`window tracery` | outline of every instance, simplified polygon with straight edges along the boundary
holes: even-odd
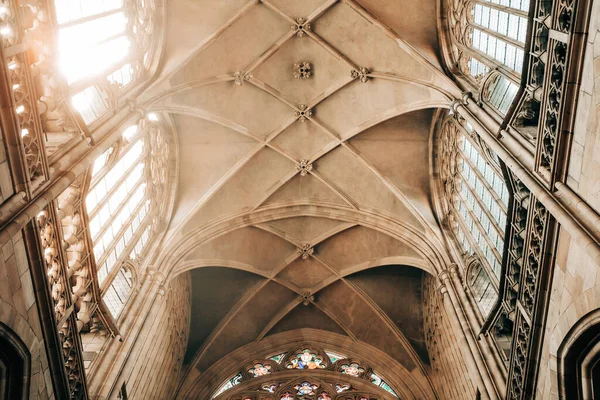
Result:
[[[335,390],[333,383],[317,378],[310,377],[305,379],[301,379],[295,378],[290,380],[289,378],[283,382],[270,384],[265,391],[265,385],[253,388],[240,395],[235,395],[229,398],[232,400],[380,400],[383,398],[379,395],[352,388],[348,385],[349,389],[341,393]]]
[[[114,319],[118,318],[135,284],[136,269],[147,250],[148,244],[157,231],[160,223],[159,210],[165,198],[166,177],[168,166],[168,144],[160,121],[151,122],[147,119],[141,119],[139,123],[124,130],[120,139],[96,160],[91,169],[90,183],[85,200],[90,236],[92,242],[98,282],[106,305]]]
[[[313,347],[304,346],[298,349],[265,357],[263,360],[254,360],[246,364],[242,371],[225,381],[214,394],[212,398],[224,398],[232,400],[253,399],[257,392],[262,393],[256,399],[291,399],[296,400],[319,399],[373,399],[381,399],[376,395],[368,395],[357,389],[349,382],[345,381],[344,376],[362,379],[369,385],[377,386],[397,398],[398,396],[389,384],[362,361],[332,352],[325,352]],[[235,395],[228,397],[219,397],[227,391],[243,383],[268,376],[273,379],[257,385],[253,390],[245,391],[247,397]],[[317,378],[311,379],[310,371],[332,371],[340,374],[340,379],[335,381],[321,380]],[[301,370],[304,374],[299,378],[278,378],[278,374],[291,370]],[[343,392],[345,397],[337,396]],[[271,393],[274,397],[264,396]]]
[[[498,71],[494,71],[488,75],[482,85],[482,91],[481,100],[501,117],[506,115],[518,92],[519,86],[505,75]]]
[[[484,317],[488,315],[498,295],[508,208],[510,193],[501,168],[499,160],[481,141],[478,136],[467,123],[446,117],[441,126],[440,146],[441,178],[445,203],[447,207],[445,224],[452,232],[467,267],[467,283],[478,303],[481,312]]]
[[[328,365],[324,361],[323,357],[311,352],[311,349],[304,349],[293,357],[292,357],[286,365],[286,368],[291,369],[321,369],[326,367]]]

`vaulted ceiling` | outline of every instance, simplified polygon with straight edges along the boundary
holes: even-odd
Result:
[[[436,3],[431,0],[226,0],[170,0],[167,7],[167,35],[162,72],[156,83],[140,97],[141,106],[169,118],[178,141],[178,186],[172,218],[159,260],[170,276],[190,271],[193,283],[191,335],[185,362],[189,366],[183,387],[190,388],[213,363],[242,346],[284,332],[308,328],[325,330],[384,350],[418,380],[425,380],[428,357],[424,345],[420,291],[423,273],[433,272],[444,257],[431,195],[431,130],[438,109],[447,108],[458,90],[441,69],[438,55]]]

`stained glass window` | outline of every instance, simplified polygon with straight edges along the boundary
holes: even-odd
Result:
[[[242,378],[243,377],[241,373],[239,373],[234,376],[225,382],[214,395],[213,398],[218,396],[222,393],[231,388],[237,385],[241,382]]]
[[[314,353],[309,349],[305,349],[292,358],[286,366],[289,369],[322,369],[326,367],[326,363],[324,362],[323,358]]]
[[[340,370],[341,368],[342,373],[345,374],[352,376],[357,377],[361,375],[365,372],[365,369],[361,367],[358,363],[354,363],[345,364],[341,365]]]
[[[327,355],[332,363],[334,363],[339,360],[347,358],[346,356],[331,352],[326,352]]]
[[[123,263],[129,259],[135,259],[143,255],[152,236],[153,228],[158,221],[152,210],[157,210],[164,198],[168,154],[163,132],[159,121],[151,123],[143,118],[139,124],[129,127],[123,131],[121,138],[110,148],[96,159],[91,170],[91,182],[85,200],[90,237],[92,241],[98,281],[105,303],[114,318],[118,317],[130,293],[133,284],[131,270],[122,267]]]
[[[371,379],[372,383],[382,388],[396,397],[398,397],[398,396],[390,386],[380,377],[374,373],[371,374]]]
[[[315,395],[315,391],[318,389],[319,385],[306,381],[305,381],[293,387],[297,390],[297,395],[300,396],[311,395]]]
[[[244,392],[244,395],[226,395],[222,397],[243,400],[271,398],[271,394],[278,393],[277,399],[297,399],[330,400],[337,398],[336,394],[345,392],[354,399],[372,399],[381,397],[364,394],[364,390],[370,391],[368,387],[375,385],[397,397],[390,385],[380,376],[371,372],[371,368],[367,365],[334,352],[324,352],[320,349],[314,348],[305,348],[295,351],[266,356],[264,360],[255,360],[245,366],[244,370],[223,382],[211,398],[216,398],[226,391],[233,388],[242,382],[246,383],[243,388],[239,388],[233,392]],[[323,381],[312,376],[311,370],[322,369],[337,373],[338,378]],[[258,377],[256,386],[252,386],[251,381]],[[339,361],[330,364],[326,359]],[[347,381],[357,379],[356,383],[351,384]],[[256,396],[249,396],[249,392],[256,392]],[[291,370],[298,370],[293,375],[289,374]],[[259,379],[269,376],[268,381]]]
[[[260,363],[255,363],[248,371],[249,374],[254,377],[258,377],[266,375],[271,373],[271,366]]]
[[[274,355],[270,357],[267,357],[272,360],[273,360],[279,364],[283,359],[285,357],[286,353],[282,353],[280,354]]]
[[[336,392],[339,393],[350,390],[352,390],[352,388],[350,384],[345,384],[337,383],[335,386]]]

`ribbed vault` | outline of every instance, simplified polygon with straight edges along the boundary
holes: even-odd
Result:
[[[187,369],[179,395],[195,397],[199,392],[198,380],[218,362],[242,347],[309,329],[384,351],[426,393],[431,394],[427,376],[428,355],[424,343],[420,295],[422,275],[440,270],[446,261],[430,199],[430,135],[436,109],[448,107],[456,89],[440,69],[437,54],[435,3],[414,1],[294,0],[230,1],[226,2],[173,0],[170,7],[164,64],[160,79],[140,98],[144,108],[170,118],[179,140],[179,180],[173,217],[156,264],[170,277],[190,272],[192,280],[192,331],[185,360]],[[401,19],[403,11],[420,16],[411,22]]]

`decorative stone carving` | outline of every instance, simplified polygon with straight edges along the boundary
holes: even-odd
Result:
[[[369,80],[368,75],[370,72],[367,68],[363,67],[358,70],[352,70],[351,73],[351,77],[354,79],[360,79],[361,83],[365,83]]]
[[[299,296],[299,300],[301,301],[304,306],[308,306],[311,302],[314,302],[314,294],[313,296],[310,292],[306,292]]]
[[[312,172],[312,163],[311,163],[307,160],[302,159],[296,166],[296,169],[299,171],[301,176],[306,176],[311,170]]]
[[[307,79],[311,77],[312,75],[312,67],[310,63],[305,61],[302,61],[294,63],[293,68],[293,74],[294,78],[299,79]]]
[[[298,254],[300,254],[302,259],[305,260],[309,258],[310,256],[314,254],[314,248],[309,244],[304,244],[302,245],[297,250]]]
[[[241,86],[242,85],[244,81],[248,81],[249,80],[253,77],[251,73],[242,71],[238,71],[233,74],[234,79],[234,83],[239,86]]]
[[[292,24],[291,28],[292,32],[294,32],[297,37],[303,37],[307,32],[311,30],[311,26],[309,22],[304,18],[299,17],[301,18],[297,18],[294,24]]]
[[[66,243],[60,238],[60,230],[56,222],[56,218],[51,207],[41,211],[36,218],[46,273],[50,293],[54,308],[56,327],[59,339],[62,346],[62,354],[72,399],[82,399],[87,397],[84,369],[81,351],[81,344],[77,332],[77,322],[71,306],[71,298],[69,294],[67,269],[68,265],[62,244]]]
[[[312,109],[307,109],[307,105],[302,104],[298,106],[298,111],[295,112],[294,116],[299,119],[300,122],[305,122],[308,117],[309,119],[312,115]]]

